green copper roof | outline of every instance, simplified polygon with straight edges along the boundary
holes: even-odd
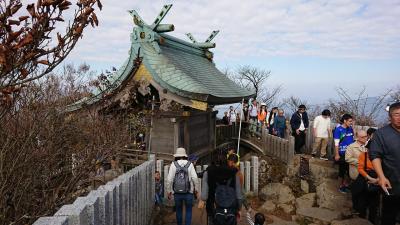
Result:
[[[189,35],[194,44],[162,33],[174,30],[174,25],[163,24],[159,24],[172,5],[166,5],[152,25],[147,25],[134,10],[130,11],[136,25],[131,34],[131,47],[129,51],[129,57],[118,71],[114,73],[110,80],[113,84],[111,88],[100,91],[94,91],[93,96],[81,100],[69,106],[67,111],[72,111],[80,108],[85,104],[92,104],[99,101],[105,93],[110,93],[117,90],[124,81],[131,78],[132,73],[137,69],[137,64],[133,63],[138,56],[142,58],[142,61],[152,76],[155,82],[168,91],[183,97],[206,102],[212,105],[224,104],[238,102],[242,99],[254,95],[254,91],[249,91],[238,86],[217,69],[212,61],[212,53],[207,49],[215,47],[215,44],[210,42],[219,31],[214,31],[207,41],[202,43],[195,42],[193,37]]]
[[[165,44],[159,45],[162,52],[158,53],[151,45],[144,43],[140,43],[141,51],[143,54],[143,62],[150,71],[156,82],[169,91],[181,96],[207,102],[211,104],[222,104],[236,102],[240,101],[244,97],[248,97],[254,94],[245,89],[239,87],[216,68],[213,62],[206,58],[205,54],[199,54],[196,49],[190,49],[186,50],[179,44],[168,41],[165,41]],[[162,36],[167,39],[167,36],[163,35]]]

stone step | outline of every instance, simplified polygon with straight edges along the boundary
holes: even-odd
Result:
[[[317,187],[324,179],[328,178],[333,179],[337,179],[338,175],[338,170],[337,166],[334,165],[332,161],[326,161],[315,158],[310,158],[309,161],[309,166],[310,174],[313,176],[315,184]]]
[[[336,211],[332,211],[332,210],[315,207],[301,207],[296,210],[297,217],[301,219],[310,220],[318,224],[318,223],[327,224],[331,223],[332,221],[341,219],[341,213]]]
[[[347,211],[345,210],[350,211],[352,205],[351,200],[351,194],[349,193],[344,194],[339,192],[338,190],[339,186],[339,182],[337,180],[329,179],[323,179],[322,183],[316,188],[317,201],[317,205],[322,208],[324,208],[338,211],[342,212]]]

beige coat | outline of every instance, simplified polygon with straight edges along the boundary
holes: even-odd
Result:
[[[367,150],[365,147],[358,142],[356,141],[347,147],[345,155],[345,159],[348,164],[349,162],[349,174],[351,179],[354,180],[356,179],[359,173],[358,172],[358,163],[359,155],[362,153],[366,152]]]

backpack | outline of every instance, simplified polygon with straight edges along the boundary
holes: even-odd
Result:
[[[236,192],[234,188],[230,186],[232,181],[231,177],[225,184],[221,184],[217,183],[217,186],[215,192],[215,203],[216,207],[215,211],[214,222],[215,225],[237,225],[236,216],[238,205],[238,200],[237,202]]]
[[[175,176],[173,182],[173,187],[174,193],[183,194],[189,193],[190,191],[190,182],[188,173],[188,169],[191,163],[189,162],[183,167],[179,165],[177,161],[174,161],[174,164],[176,168]]]

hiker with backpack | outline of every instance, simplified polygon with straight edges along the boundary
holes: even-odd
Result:
[[[199,184],[197,174],[195,169],[192,163],[188,161],[188,157],[184,148],[177,148],[176,152],[174,155],[174,160],[171,164],[167,178],[167,184],[173,192],[168,192],[168,199],[171,199],[173,193],[175,204],[177,225],[182,225],[183,217],[183,204],[185,204],[185,225],[190,225],[192,217],[192,208],[195,194],[198,199],[198,193],[195,192],[195,190],[199,190]]]
[[[207,217],[208,221],[207,224],[220,225],[237,225],[237,215],[242,205],[243,197],[241,190],[240,178],[238,174],[238,169],[234,167],[228,167],[227,162],[226,155],[219,153],[214,159],[212,163],[203,174],[201,200],[199,203],[199,208],[204,208],[204,202],[206,202]]]

